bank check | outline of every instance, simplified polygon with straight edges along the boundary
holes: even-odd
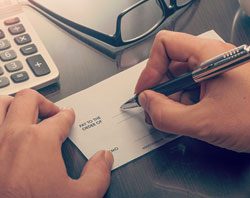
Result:
[[[72,141],[88,159],[99,150],[110,150],[114,156],[114,162],[113,169],[117,168],[163,145],[179,137],[171,133],[164,133],[154,129],[151,125],[147,125],[144,120],[143,108],[137,108],[124,112],[120,110],[120,106],[133,95],[135,86],[139,76],[146,64],[147,60],[145,60],[137,65],[120,73],[89,88],[72,95],[58,102],[57,105],[64,107],[71,107],[75,110],[76,116],[76,120],[69,137]],[[202,36],[215,39],[221,39],[214,31],[209,31],[202,35]]]

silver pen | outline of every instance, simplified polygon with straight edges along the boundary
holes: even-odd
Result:
[[[218,75],[239,66],[245,63],[250,60],[250,46],[246,45],[242,45],[229,51],[219,55],[215,57],[204,62],[193,71],[189,73],[184,74],[174,79],[160,84],[149,89],[166,95],[170,95],[179,91],[186,89],[191,86]],[[123,104],[121,107],[122,110],[126,110],[132,108],[139,107],[140,105],[138,99],[139,94],[136,95]]]

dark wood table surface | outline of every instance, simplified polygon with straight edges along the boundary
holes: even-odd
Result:
[[[250,154],[241,154],[212,146],[206,143],[187,137],[182,137],[166,145],[153,151],[148,154],[125,165],[112,172],[112,176],[111,185],[106,195],[106,197],[198,197],[250,197]],[[105,79],[121,71],[117,66],[117,60],[113,60],[76,39],[30,8],[24,8],[34,27],[40,36],[56,64],[60,72],[60,82],[40,90],[46,97],[55,102]],[[245,43],[250,43],[250,18],[246,17],[239,7],[238,0],[199,0],[182,15],[179,17],[175,23],[171,23],[175,30],[190,33],[196,35],[209,30],[213,29],[226,41],[238,45]],[[67,139],[62,148],[63,155],[68,173],[73,178],[78,178],[85,163],[86,159],[82,153]],[[134,53],[134,60],[140,60],[148,54]],[[145,52],[150,48],[145,48]]]

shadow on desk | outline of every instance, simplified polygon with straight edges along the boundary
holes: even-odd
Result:
[[[250,190],[249,186],[250,182],[250,169],[249,165],[250,161],[250,154],[241,154],[216,147],[194,139],[184,137],[166,146],[167,148],[162,148],[158,150],[159,154],[152,158],[153,167],[160,173],[158,177],[153,180],[154,190],[144,194],[144,197],[164,197],[164,195],[168,197],[246,197],[250,196]],[[158,164],[160,160],[162,164]]]
[[[147,164],[143,170],[141,166],[131,166],[126,167],[129,184],[124,183],[124,187],[129,185],[132,188],[138,188],[133,190],[129,189],[129,191],[138,192],[138,194],[128,194],[127,189],[120,189],[120,193],[112,194],[112,197],[121,197],[125,194],[129,197],[206,197],[250,197],[250,190],[249,186],[250,182],[250,154],[241,154],[215,147],[200,141],[185,137],[182,137],[173,142],[162,147],[148,154],[149,156],[143,159],[137,159],[142,161],[141,164]],[[120,172],[124,174],[122,170],[118,169],[114,179],[111,183],[110,190],[107,195],[114,193],[116,186],[123,185],[119,182]],[[140,162],[135,161],[131,163],[136,164]]]
[[[133,197],[143,197],[147,198],[158,197],[221,197],[250,197],[250,154],[242,154],[216,147],[198,140],[186,137],[182,137],[154,151],[149,153],[145,156],[137,159],[112,172],[112,179],[110,188],[106,195],[108,197]],[[72,178],[76,179],[80,176],[82,168],[86,162],[86,158],[82,155],[80,151],[72,147],[72,142],[68,139],[63,145],[62,150],[68,173]],[[122,175],[126,175],[126,179],[122,178]],[[119,187],[124,185],[124,189]]]

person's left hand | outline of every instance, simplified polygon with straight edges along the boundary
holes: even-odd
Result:
[[[61,110],[55,105],[36,92],[31,90],[25,90],[16,94],[15,98],[8,96],[0,96],[0,193],[1,197],[23,197],[27,198],[32,197],[89,197],[103,197],[109,185],[110,179],[110,171],[112,166],[113,160],[112,154],[108,151],[100,151],[90,159],[84,168],[81,177],[77,180],[70,179],[67,174],[61,151],[61,146],[67,136],[74,121],[75,117],[73,110],[69,109]],[[39,118],[45,119],[37,124]]]

